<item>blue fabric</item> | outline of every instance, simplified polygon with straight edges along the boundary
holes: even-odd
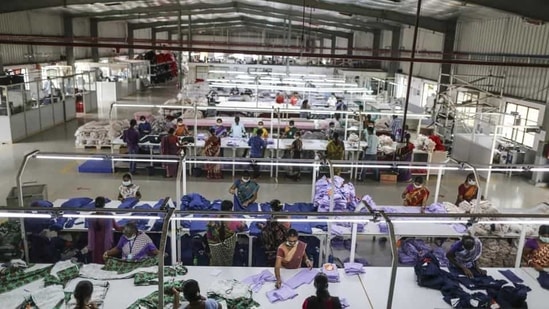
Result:
[[[45,200],[39,200],[31,202],[30,206],[33,207],[42,207],[49,208],[53,207],[53,203],[49,201]]]
[[[541,287],[545,289],[549,289],[549,273],[547,273],[546,271],[540,271],[537,280],[540,284]]]
[[[26,232],[35,234],[36,233],[40,233],[42,230],[50,228],[55,224],[54,220],[45,218],[41,219],[31,218],[24,218],[24,224]],[[51,202],[43,200],[33,201],[30,206],[33,207],[50,208],[54,206]],[[54,229],[59,230],[54,227]]]
[[[189,227],[191,235],[194,234],[204,232],[208,229],[207,228],[208,221],[190,221],[190,223]],[[208,217],[210,216],[204,215],[193,215],[193,217],[197,217],[202,218]]]
[[[180,209],[183,210],[209,210],[211,206],[211,205],[210,201],[205,198],[201,195],[197,193],[192,193],[187,195],[186,195],[181,198],[181,202]]]
[[[286,204],[284,208],[285,211],[290,212],[314,212],[315,210],[314,204],[312,203],[295,203],[293,204]]]
[[[299,232],[299,233],[312,234],[312,227],[310,222],[292,222],[291,225],[291,227]],[[295,217],[290,217],[294,219],[301,218],[307,218],[304,216],[293,216]]]
[[[214,210],[221,211],[221,206],[222,200],[216,200],[212,201],[209,208],[210,210]]]
[[[511,270],[499,270],[499,272],[511,282],[514,283],[521,283],[524,281],[519,277]]]
[[[134,197],[132,197],[124,199],[118,207],[118,209],[132,209],[139,201],[140,200]]]
[[[77,198],[72,198],[68,200],[61,205],[61,208],[80,208],[89,204],[93,202],[94,201],[90,198],[84,197],[79,197]]]

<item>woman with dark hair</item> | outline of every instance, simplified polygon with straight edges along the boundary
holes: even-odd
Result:
[[[306,253],[307,244],[298,239],[298,232],[294,229],[289,229],[286,235],[286,241],[278,247],[275,265],[276,288],[280,288],[282,284],[280,273],[280,268],[283,267],[287,269],[296,269],[301,267],[303,263],[311,270],[313,266]]]
[[[339,139],[339,134],[338,132],[334,132],[332,136],[332,138],[327,145],[326,152],[327,159],[332,160],[343,160],[344,158],[345,147],[344,142]],[[338,168],[334,168],[334,173],[335,175],[339,175],[342,169]]]
[[[180,153],[179,140],[176,134],[174,128],[170,128],[166,136],[162,137],[161,144],[161,155],[179,155]],[[166,173],[166,178],[176,177],[177,173],[178,163],[165,163]]]
[[[542,271],[549,266],[549,225],[542,225],[539,227],[538,238],[533,238],[526,241],[523,252],[523,258],[526,263],[528,267],[532,267],[538,271]]]
[[[95,303],[90,302],[93,292],[93,285],[89,280],[84,280],[79,282],[75,288],[74,292],[74,296],[76,303],[75,309],[96,309],[98,308]]]
[[[116,246],[103,254],[103,259],[107,259],[110,257],[116,257],[121,256],[122,259],[130,261],[140,261],[159,254],[158,250],[149,236],[143,232],[138,231],[136,224],[133,222],[128,222],[123,229],[123,235]]]
[[[237,238],[237,232],[244,230],[245,226],[241,221],[210,221],[207,226],[206,236],[210,250],[211,256],[210,266],[232,266],[234,254]],[[233,203],[227,199],[221,202],[221,211],[233,211]]]
[[[105,251],[113,247],[113,228],[118,231],[122,230],[120,226],[119,227],[114,219],[89,218],[88,221],[88,243],[87,248],[90,253],[92,263],[100,264],[104,264],[103,254]],[[95,199],[95,209],[103,209],[105,206],[105,197],[100,196]],[[105,214],[103,211],[99,211],[95,214]]]
[[[201,296],[198,281],[191,279],[185,282],[183,286],[183,294],[185,298],[189,303],[184,309],[222,309],[222,305],[213,299],[207,299]],[[179,290],[173,289],[174,297],[173,309],[180,309],[180,301]]]
[[[471,202],[473,200],[477,198],[478,194],[478,188],[476,180],[474,173],[471,173],[467,175],[465,182],[461,184],[458,188],[458,196],[456,201],[456,205],[458,205],[463,201]]]
[[[402,194],[403,204],[405,206],[409,206],[422,207],[421,210],[422,214],[424,212],[430,192],[425,186],[423,177],[419,176],[416,176],[413,182],[407,186]]]
[[[413,143],[410,142],[411,136],[409,133],[405,133],[405,139],[404,144],[397,146],[396,155],[396,160],[398,161],[411,162],[413,155],[413,151],[415,147]],[[398,169],[398,181],[409,181],[412,175],[410,169]]]
[[[320,273],[315,276],[314,281],[314,285],[316,289],[316,296],[311,296],[305,300],[302,306],[303,309],[341,309],[342,307],[341,303],[339,298],[330,296],[328,289],[328,277],[324,273]]]
[[[482,244],[480,240],[471,236],[467,235],[462,237],[462,239],[453,244],[446,255],[450,263],[449,267],[450,271],[464,274],[465,275],[470,278],[486,275],[486,271],[481,269],[478,263],[478,259],[482,256]]]
[[[216,133],[216,128],[210,128],[210,136],[205,142],[204,151],[204,155],[208,157],[212,157],[215,161],[215,157],[219,157],[221,152],[221,139]],[[220,164],[206,164],[207,176],[208,179],[221,179],[222,177],[221,167]]]

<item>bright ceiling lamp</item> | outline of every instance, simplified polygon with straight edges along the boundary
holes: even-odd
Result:
[[[545,219],[533,219],[531,220],[527,218],[522,219],[524,220],[512,220],[514,219],[508,220],[480,220],[474,223],[479,224],[516,224],[518,225],[523,224],[532,225],[532,224],[536,225],[540,225],[549,224],[549,218]]]
[[[122,103],[114,103],[110,106],[117,107],[127,107],[146,108],[150,108],[163,107],[164,105],[145,104],[140,104]]]
[[[151,158],[149,159],[145,158],[141,159],[137,158],[112,158],[112,161],[119,162],[144,162],[163,163],[178,163],[181,161],[174,159],[155,159]]]
[[[290,76],[294,76],[311,77],[326,77],[326,75],[324,74],[304,74],[292,73],[288,75]]]
[[[391,220],[392,223],[397,224],[409,224],[407,223],[416,224],[453,224],[457,223],[464,224],[469,223],[467,222],[469,221],[460,219],[452,220],[448,219],[436,220],[430,219],[432,220],[427,220],[419,218],[411,218],[407,220],[405,219],[399,219]],[[389,216],[390,218],[390,214],[386,214]]]
[[[217,217],[214,216],[210,217],[175,217],[171,218],[171,220],[178,221],[197,221],[201,222],[208,221],[217,221],[230,222],[234,221],[255,222],[265,222],[268,220],[265,218],[254,218],[248,217],[244,218],[224,217]]]
[[[88,219],[86,218],[108,219],[123,219],[146,220],[152,220],[150,219],[157,220],[162,218],[158,216],[147,216],[143,215],[139,216],[140,215],[118,214],[83,214],[79,213],[81,214],[63,214],[62,217],[67,218],[81,218]]]
[[[0,218],[25,218],[44,219],[48,219],[53,218],[51,214],[31,213],[6,212],[0,212]]]
[[[317,218],[276,218],[273,219],[279,222],[316,222],[337,223],[364,223],[372,219],[372,218],[368,217],[368,218]]]
[[[65,160],[84,160],[99,161],[106,160],[109,159],[105,156],[93,156],[85,155],[81,156],[69,155],[54,155],[42,154],[38,154],[34,156],[37,159],[44,159]]]
[[[457,170],[461,169],[459,167],[445,166],[419,166],[401,165],[397,165],[397,168],[402,169],[418,169],[437,170]]]

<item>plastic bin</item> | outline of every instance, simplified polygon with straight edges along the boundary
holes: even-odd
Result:
[[[47,185],[43,184],[37,184],[35,185],[27,185],[23,186],[23,199],[25,207],[29,207],[33,201],[42,200],[48,200],[47,189]],[[20,207],[19,202],[19,192],[18,187],[12,187],[9,194],[6,199],[6,203],[8,207]]]

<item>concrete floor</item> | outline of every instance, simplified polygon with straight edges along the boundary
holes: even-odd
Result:
[[[122,174],[78,174],[77,167],[80,162],[55,160],[32,160],[24,173],[23,182],[34,182],[48,185],[49,200],[79,196],[93,197],[101,194],[115,199]],[[97,115],[87,115],[44,132],[16,144],[0,146],[0,187],[0,200],[4,201],[11,187],[15,185],[16,175],[24,154],[35,149],[46,151],[69,152],[101,152],[96,150],[74,148],[74,133],[78,127],[86,122],[94,119]],[[529,208],[543,201],[549,200],[549,189],[535,187],[519,176],[508,177],[501,174],[495,174],[490,184],[487,197],[501,208]],[[261,187],[259,201],[268,201],[275,198],[288,202],[310,201],[312,185],[310,178],[306,177],[298,182],[286,179],[281,176],[278,180],[270,178],[264,173],[260,180]],[[406,184],[382,184],[369,180],[356,184],[357,196],[368,194],[372,196],[378,205],[401,205],[400,193]],[[141,186],[144,200],[156,200],[164,196],[175,196],[175,181],[157,176],[149,176],[141,174],[135,176],[135,182]],[[228,191],[232,181],[231,175],[227,174],[224,180],[213,181],[202,178],[189,178],[188,191],[200,193],[209,199],[230,198]],[[175,96],[177,90],[174,85],[170,84],[165,86],[157,87],[131,97],[125,98],[122,102],[150,104],[162,104],[166,100]],[[443,177],[439,200],[455,201],[458,186],[466,176],[466,172],[448,172]],[[137,109],[118,109],[117,118],[131,117],[135,111],[148,109]],[[434,200],[434,189],[436,182],[436,176],[429,178],[428,185],[432,192],[430,200]]]

